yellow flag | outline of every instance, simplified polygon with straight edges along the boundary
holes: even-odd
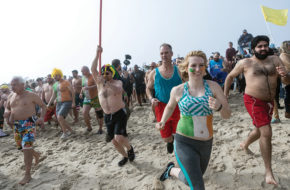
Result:
[[[284,26],[287,24],[288,13],[288,9],[274,9],[263,6],[261,6],[261,7],[264,17],[265,20],[272,23],[277,25]]]

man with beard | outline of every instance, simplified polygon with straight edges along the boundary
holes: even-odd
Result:
[[[127,136],[126,128],[127,122],[127,115],[124,102],[122,98],[124,91],[122,87],[122,81],[113,79],[116,71],[111,64],[105,65],[101,68],[101,76],[97,70],[99,57],[102,51],[102,47],[98,47],[96,56],[91,67],[92,74],[97,86],[100,104],[105,114],[104,120],[106,125],[109,139],[113,144],[118,152],[124,157],[118,164],[120,167],[124,165],[129,161],[133,161],[135,158],[135,154],[133,148],[129,143]],[[126,147],[127,153],[125,150]]]
[[[51,76],[51,74],[50,74],[48,75],[47,76],[47,84],[46,82],[43,86],[42,96],[41,97],[44,103],[47,105],[51,98],[53,94],[53,88],[54,80]],[[52,121],[52,116],[56,114],[55,112],[56,108],[56,105],[54,103],[50,103],[52,104],[47,108],[47,110],[46,114],[44,118],[44,122],[48,122],[50,124],[51,119]]]
[[[265,172],[265,183],[277,185],[277,183],[273,175],[271,164],[272,147],[271,140],[272,136],[271,121],[273,110],[277,81],[278,74],[280,75],[283,83],[290,83],[290,76],[278,56],[268,56],[269,50],[269,38],[266,36],[256,36],[251,43],[251,49],[254,54],[251,58],[247,58],[239,61],[231,73],[227,76],[225,84],[225,94],[228,98],[230,87],[235,77],[242,73],[244,73],[246,84],[244,99],[245,106],[253,121],[255,129],[251,131],[248,137],[240,146],[248,153],[250,152],[249,145],[259,139],[260,149],[264,162],[266,171]]]
[[[281,46],[281,51],[280,58],[285,66],[288,72],[290,71],[290,41],[284,41]],[[290,118],[290,84],[288,84],[285,88],[286,93],[285,96],[284,100],[285,106],[285,116],[286,118]]]
[[[72,82],[73,88],[75,95],[75,107],[73,108],[74,118],[74,123],[77,123],[79,120],[79,112],[80,108],[82,105],[82,101],[83,101],[80,97],[80,93],[82,89],[82,78],[78,76],[78,72],[77,70],[73,70],[72,73],[73,77]]]

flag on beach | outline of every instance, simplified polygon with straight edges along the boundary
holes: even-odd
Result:
[[[262,12],[264,16],[264,19],[267,21],[277,25],[284,26],[287,24],[288,13],[288,9],[274,9],[263,6],[261,6]]]

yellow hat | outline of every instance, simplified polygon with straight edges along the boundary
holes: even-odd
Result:
[[[60,75],[61,77],[62,78],[63,78],[63,74],[61,70],[56,68],[54,68],[51,75],[52,75],[53,78],[55,75]]]
[[[4,84],[0,86],[0,89],[9,89],[9,86],[5,84]]]

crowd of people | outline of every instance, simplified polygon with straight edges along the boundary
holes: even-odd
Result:
[[[33,159],[38,163],[40,154],[32,148],[35,140],[36,126],[39,126],[40,130],[53,123],[59,126],[62,132],[60,139],[70,138],[75,132],[66,119],[70,113],[74,125],[80,121],[79,113],[82,111],[83,118],[86,125],[85,134],[92,133],[93,129],[91,123],[90,110],[93,108],[98,126],[97,134],[106,133],[106,141],[111,142],[122,158],[118,163],[120,167],[125,165],[128,161],[133,162],[135,158],[134,146],[129,142],[126,127],[134,100],[137,106],[144,106],[148,101],[152,108],[152,113],[161,137],[166,144],[166,149],[169,154],[174,152],[179,168],[171,161],[160,177],[161,182],[172,176],[178,178],[192,189],[205,189],[203,177],[210,159],[213,142],[213,113],[218,111],[221,118],[228,119],[232,116],[228,101],[230,89],[243,93],[245,106],[253,122],[254,128],[245,141],[239,146],[248,153],[251,152],[249,146],[258,139],[265,167],[265,183],[277,185],[272,169],[271,159],[272,153],[272,136],[271,123],[279,122],[278,108],[281,108],[279,101],[280,90],[285,92],[285,117],[290,119],[290,41],[284,41],[278,51],[269,47],[270,41],[267,36],[253,36],[244,31],[238,42],[240,54],[232,47],[234,43],[230,42],[224,59],[217,51],[208,59],[203,51],[191,51],[184,58],[180,57],[173,60],[173,47],[169,44],[165,43],[160,46],[160,63],[152,62],[146,72],[135,65],[133,69],[128,69],[126,65],[122,68],[120,60],[114,59],[111,64],[103,65],[100,71],[98,61],[103,49],[98,47],[92,66],[82,66],[81,71],[81,77],[76,69],[72,71],[72,78],[66,79],[61,70],[56,68],[44,78],[38,78],[35,83],[29,84],[21,76],[13,77],[10,84],[1,84],[0,119],[0,137],[8,137],[3,128],[5,121],[14,131],[14,136],[17,147],[24,155],[25,173],[24,177],[19,183],[23,185],[29,182],[32,178],[30,173]],[[248,48],[250,56],[245,54],[244,48]],[[275,119],[271,120],[273,111]],[[103,126],[107,127],[105,133]]]

